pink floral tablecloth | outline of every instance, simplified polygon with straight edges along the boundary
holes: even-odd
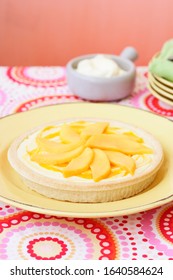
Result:
[[[56,217],[25,211],[4,203],[0,201],[0,260],[9,259],[21,260],[56,259],[74,260],[97,259],[121,259],[134,260],[136,259],[173,260],[173,202],[155,209],[131,215],[126,215],[118,217],[90,219],[88,218],[74,218]],[[71,92],[66,82],[65,67],[0,67],[0,118],[13,113],[23,112],[33,108],[47,105],[82,101]],[[165,104],[152,96],[147,88],[147,67],[138,67],[136,83],[133,93],[130,97],[117,103],[139,108],[156,113],[173,120],[173,107]]]

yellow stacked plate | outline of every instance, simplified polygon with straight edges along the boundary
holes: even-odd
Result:
[[[157,98],[170,105],[173,105],[173,82],[171,82],[165,79],[158,76],[154,75],[150,72],[149,71],[148,82],[148,86],[151,93]]]

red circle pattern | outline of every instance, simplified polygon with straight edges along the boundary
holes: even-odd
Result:
[[[25,74],[26,70],[27,72],[27,67],[19,67],[12,66],[14,67],[8,67],[7,72],[7,76],[14,82],[19,84],[23,84],[27,86],[42,87],[50,87],[63,86],[66,84],[67,84],[65,75],[58,77],[54,79],[46,79],[42,80],[35,78],[30,77]]]
[[[158,222],[158,225],[161,233],[164,237],[167,240],[173,244],[173,207],[170,207],[162,213],[160,218]]]
[[[42,237],[41,238],[33,239],[34,240],[30,241],[28,247],[27,245],[28,252],[31,256],[32,257],[38,260],[54,260],[62,258],[66,253],[68,249],[67,250],[67,245],[61,240],[57,239],[59,238],[45,237],[47,238]],[[35,244],[40,242],[44,242],[45,241],[51,241],[55,243],[58,243],[61,247],[62,251],[61,249],[60,253],[53,257],[42,257],[37,255],[34,251],[34,246]]]
[[[90,234],[94,235],[97,240],[99,241],[100,251],[100,255],[99,260],[104,259],[104,258],[112,260],[112,259],[116,259],[118,254],[117,245],[114,238],[110,233],[108,229],[100,222],[98,220],[86,218],[73,218],[57,217],[49,216],[44,214],[40,214],[26,211],[23,211],[16,214],[6,217],[2,220],[0,220],[0,233],[1,233],[9,228],[10,228],[19,224],[22,222],[26,223],[30,221],[31,219],[38,220],[43,219],[47,220],[51,220],[53,218],[56,220],[61,220],[69,223],[72,222],[81,226],[90,232]],[[39,240],[35,239],[29,244],[28,250],[32,257],[39,258],[40,260],[40,257],[34,254],[33,250],[33,246],[35,242],[39,242]],[[56,256],[56,259],[61,257],[65,254],[66,250],[65,246],[64,245],[60,240],[56,240],[62,247],[62,253]],[[108,253],[105,254],[105,241],[107,242],[106,249]],[[45,237],[48,238],[50,241],[50,237]]]

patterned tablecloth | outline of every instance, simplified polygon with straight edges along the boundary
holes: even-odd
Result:
[[[126,259],[131,260],[136,259],[173,260],[173,202],[155,209],[131,215],[126,215],[117,217],[92,219],[88,218],[72,218],[56,217],[25,211],[0,202],[0,260],[9,259],[21,260],[22,259],[34,260],[43,259],[73,259],[77,260],[94,259]],[[23,112],[33,108],[51,104],[65,103],[82,101],[71,93],[66,81],[65,68],[61,67],[0,67],[0,117],[19,112]],[[173,107],[167,105],[152,96],[147,88],[147,67],[137,67],[137,76],[135,88],[130,98],[121,101],[118,103],[139,108],[157,113],[173,120]]]

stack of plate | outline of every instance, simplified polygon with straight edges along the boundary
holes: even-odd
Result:
[[[171,82],[165,79],[152,74],[153,73],[149,72],[148,80],[149,80],[148,86],[151,93],[157,98],[170,105],[173,105],[173,82]]]

